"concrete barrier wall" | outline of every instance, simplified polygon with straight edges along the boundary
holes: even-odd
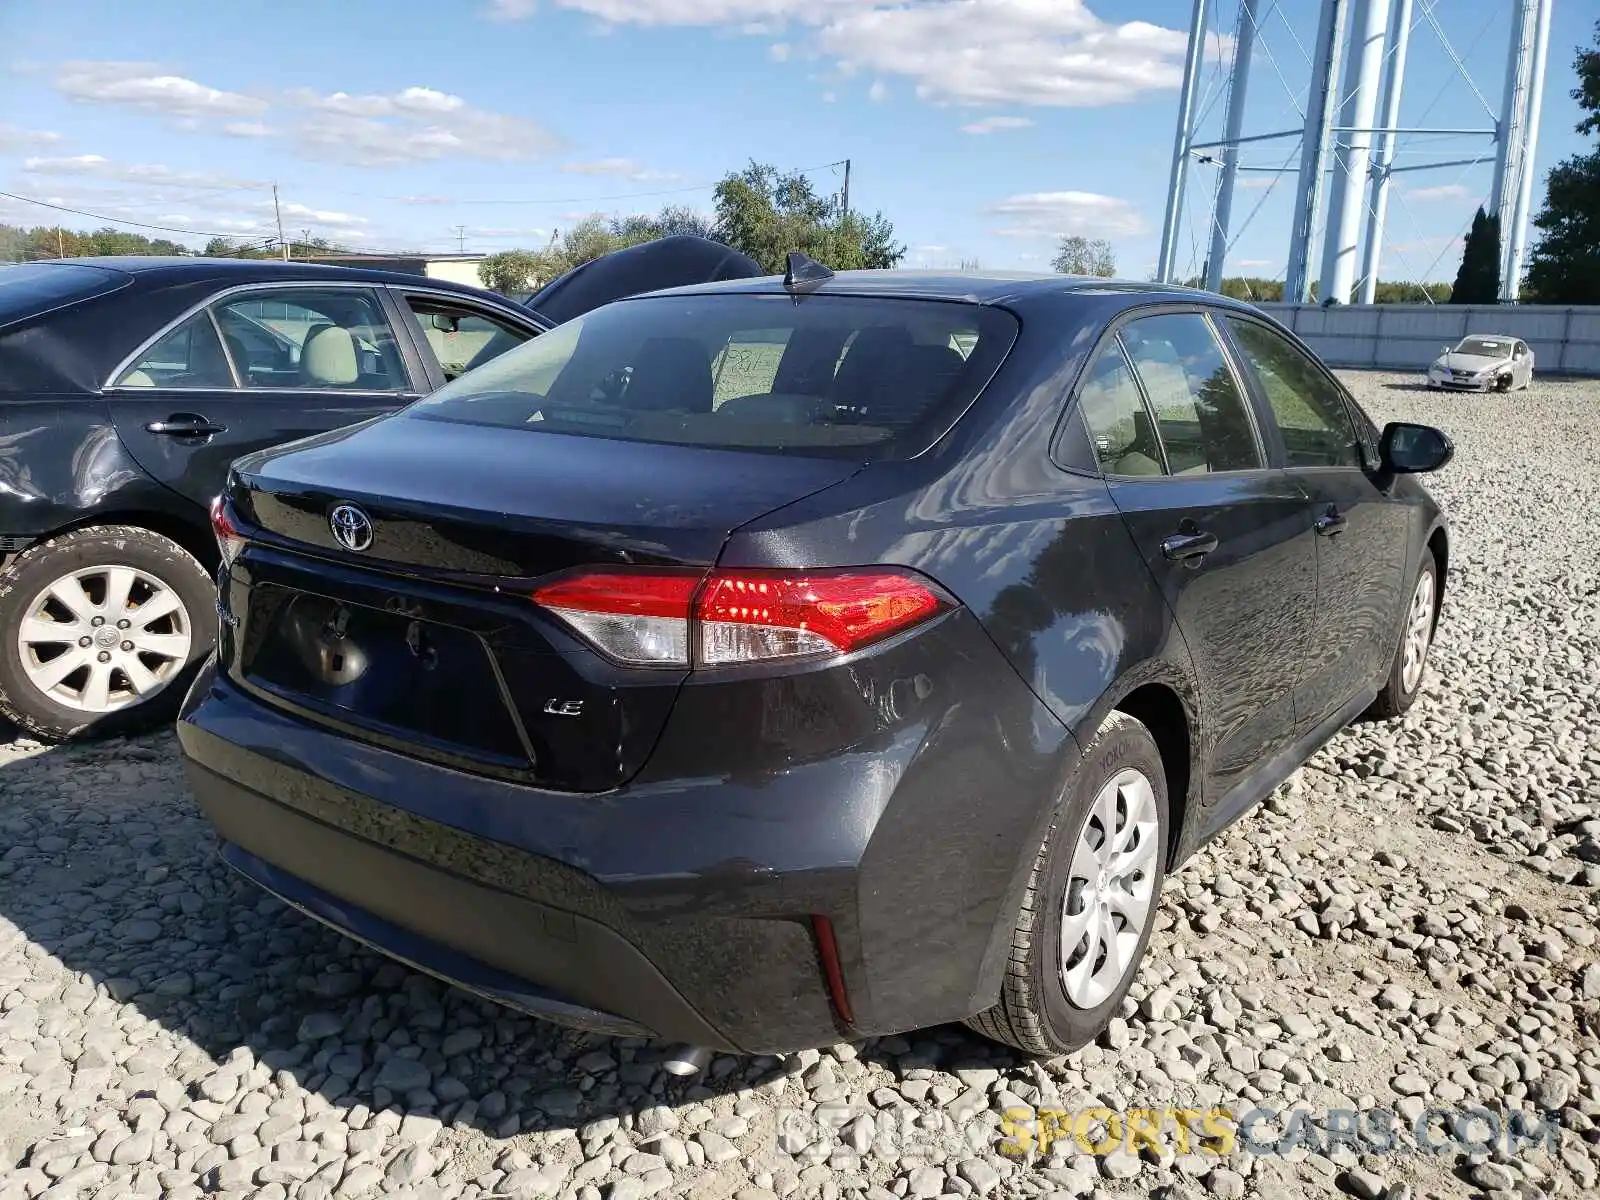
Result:
[[[1314,305],[1262,303],[1257,306],[1294,331],[1329,364],[1341,367],[1423,371],[1446,343],[1453,345],[1468,333],[1508,335],[1526,341],[1534,352],[1536,373],[1600,375],[1600,306],[1465,306],[1414,304],[1318,307]]]

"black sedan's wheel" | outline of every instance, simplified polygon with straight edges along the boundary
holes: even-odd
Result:
[[[109,526],[80,529],[30,548],[0,574],[0,713],[35,736],[51,741],[153,727],[173,717],[194,667],[214,646],[213,583],[201,564],[173,541],[142,528]]]
[[[1382,719],[1403,715],[1414,703],[1421,689],[1436,622],[1438,603],[1437,568],[1432,553],[1426,554],[1413,587],[1403,620],[1401,635],[1383,688],[1368,711],[1368,715]]]
[[[1157,747],[1146,726],[1128,715],[1114,711],[1096,732],[1039,851],[1013,936],[1013,946],[999,1004],[967,1021],[976,1032],[1029,1053],[1050,1056],[1069,1052],[1091,1041],[1113,1018],[1136,974],[1154,924],[1168,847],[1168,800],[1165,775]]]

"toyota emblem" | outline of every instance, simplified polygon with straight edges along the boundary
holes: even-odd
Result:
[[[374,528],[371,520],[365,512],[352,504],[340,504],[332,509],[329,516],[329,524],[335,540],[346,549],[355,552],[366,551],[374,540]]]

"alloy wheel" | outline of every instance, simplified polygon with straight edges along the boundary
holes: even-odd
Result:
[[[1402,653],[1401,682],[1406,693],[1413,693],[1420,683],[1432,635],[1435,586],[1433,573],[1424,570],[1419,578],[1408,613]]]
[[[1075,848],[1063,900],[1059,961],[1062,987],[1071,1003],[1081,1009],[1092,1009],[1105,1001],[1117,988],[1133,963],[1153,906],[1156,857],[1160,841],[1159,815],[1151,782],[1142,772],[1129,768],[1116,773],[1097,793]]]
[[[105,714],[139,703],[160,690],[183,670],[192,649],[192,625],[189,612],[171,585],[147,572],[123,565],[97,565],[68,573],[42,589],[27,606],[16,637],[23,670],[30,684],[56,704],[86,713]]]

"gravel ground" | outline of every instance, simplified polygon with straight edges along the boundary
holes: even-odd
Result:
[[[237,883],[212,858],[210,836],[186,792],[170,735],[57,750],[15,740],[0,752],[0,1200],[27,1196],[430,1196],[696,1197],[1171,1196],[1595,1196],[1600,1181],[1600,602],[1600,381],[1544,381],[1513,397],[1431,396],[1398,376],[1348,376],[1374,415],[1437,422],[1457,439],[1458,459],[1434,484],[1455,519],[1451,579],[1427,694],[1403,722],[1354,727],[1169,882],[1151,952],[1122,1014],[1099,1044],[1067,1059],[1027,1063],[951,1027],[777,1060],[716,1059],[701,1081],[672,1080],[654,1067],[651,1047],[565,1033],[487,1006],[362,950]],[[1090,1144],[1132,1108],[1157,1109],[1158,1144],[1094,1156],[1068,1138],[1020,1160],[1000,1152],[1002,1112],[1024,1107],[1109,1110],[1080,1127]],[[1171,1109],[1277,1110],[1229,1147],[1179,1136]],[[1488,1113],[1510,1126],[1513,1113],[1555,1113],[1554,1142],[1489,1141]],[[1419,1113],[1486,1109],[1458,1140],[1413,1136]],[[1373,1113],[1392,1112],[1400,1134],[1391,1150]]]

